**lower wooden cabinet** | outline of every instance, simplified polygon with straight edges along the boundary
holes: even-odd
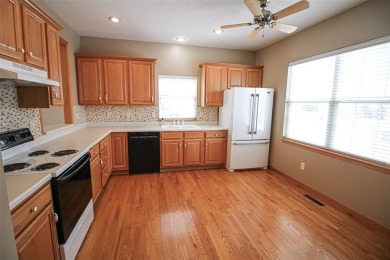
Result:
[[[17,250],[19,259],[59,259],[59,251],[55,221],[55,214],[53,210],[50,185],[47,184],[38,191],[31,197],[24,202],[19,207],[12,211],[12,217],[14,228]]]
[[[209,165],[221,165],[225,163],[226,153],[226,131],[212,131],[208,132],[165,132],[161,133],[160,149],[161,163],[161,168],[195,167]]]
[[[112,170],[115,171],[124,171],[129,170],[128,155],[128,138],[127,133],[111,133],[112,155]]]
[[[112,171],[112,162],[111,153],[112,155],[111,146],[111,136],[109,135],[101,141],[90,150],[91,157],[90,162],[91,171],[92,193],[93,200],[95,203],[99,196],[101,191],[104,187],[110,176]]]

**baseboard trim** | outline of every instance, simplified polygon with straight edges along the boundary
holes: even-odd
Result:
[[[312,188],[301,182],[286,174],[271,166],[270,165],[269,170],[283,178],[294,185],[297,186],[314,197],[328,205],[350,216],[359,222],[371,229],[390,235],[390,229],[384,226],[365,216],[364,216],[352,209],[351,209],[337,201]]]

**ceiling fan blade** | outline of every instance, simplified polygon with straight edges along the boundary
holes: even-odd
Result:
[[[244,0],[244,2],[247,7],[254,16],[263,16],[263,14],[257,2],[257,0]]]
[[[260,27],[258,27],[254,29],[249,35],[246,40],[247,41],[249,41],[254,40],[260,31]]]
[[[273,28],[285,33],[289,33],[288,34],[293,32],[299,27],[294,26],[281,23],[272,23],[272,28]]]
[[[248,26],[252,25],[252,23],[243,23],[239,24],[234,24],[228,25],[224,25],[219,28],[223,29],[226,29],[233,28],[237,27]]]
[[[273,13],[272,19],[276,20],[293,14],[306,9],[309,8],[310,5],[308,1],[306,0],[301,0],[301,1],[275,13],[274,15]]]

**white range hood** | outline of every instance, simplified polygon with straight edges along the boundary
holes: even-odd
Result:
[[[2,59],[0,59],[0,82],[8,80],[14,81],[16,86],[20,86],[45,87],[49,86],[58,87],[60,86],[60,82],[48,79],[48,75],[46,71],[38,69],[21,64],[14,62]]]

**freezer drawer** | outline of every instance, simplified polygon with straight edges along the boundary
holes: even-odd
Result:
[[[231,141],[228,146],[228,151],[226,167],[229,171],[231,171],[242,169],[265,168],[268,166],[269,142],[269,140],[265,140],[263,141],[252,141],[248,142],[242,141]]]

